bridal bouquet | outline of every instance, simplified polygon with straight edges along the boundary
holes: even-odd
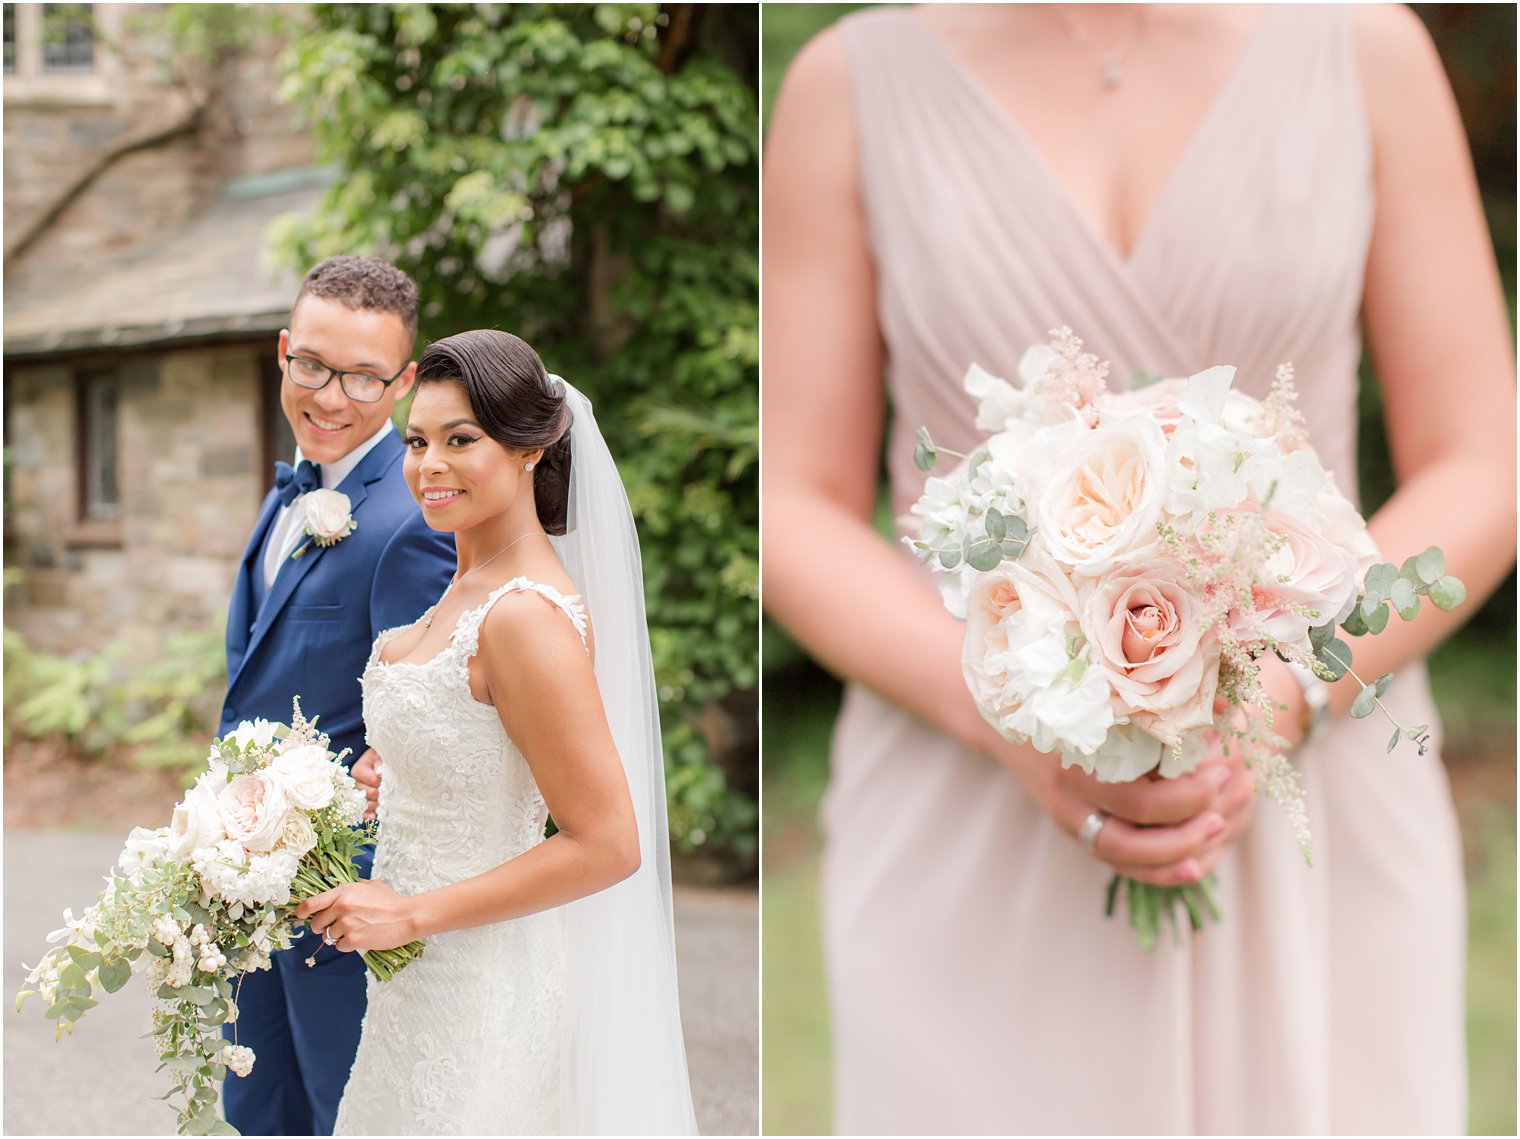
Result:
[[[212,742],[207,769],[174,810],[169,827],[133,829],[98,901],[77,919],[66,909],[65,926],[48,937],[58,944],[31,970],[16,1007],[34,992],[43,996],[57,1038],[97,1004],[100,994],[117,992],[139,972],[157,997],[152,1030],[174,1086],[163,1098],[179,1093],[185,1101],[178,1118],[179,1134],[237,1134],[216,1115],[217,1082],[230,1070],[245,1076],[255,1063],[252,1049],[223,1041],[220,1026],[237,1021],[237,982],[243,973],[270,968],[272,951],[288,948],[296,932],[295,908],[303,899],[358,879],[352,860],[371,834],[361,823],[366,799],[323,735],[302,714],[297,699],[290,726],[255,720]],[[422,942],[362,955],[374,976],[384,981],[422,952]]]
[[[1254,770],[1259,790],[1285,808],[1307,860],[1310,835],[1301,786],[1272,726],[1274,708],[1259,680],[1259,661],[1269,652],[1328,681],[1350,674],[1363,686],[1350,712],[1360,718],[1379,708],[1392,675],[1365,682],[1351,670],[1352,652],[1340,635],[1378,634],[1394,612],[1410,621],[1425,597],[1444,610],[1460,605],[1465,591],[1435,547],[1399,566],[1382,562],[1361,518],[1308,444],[1288,365],[1279,368],[1270,395],[1261,402],[1230,388],[1235,369],[1223,367],[1121,393],[1106,390],[1107,368],[1065,327],[1022,358],[1017,387],[972,365],[963,386],[980,403],[976,426],[991,436],[948,477],[930,477],[912,512],[920,522],[918,535],[905,539],[922,561],[943,575],[944,604],[966,623],[962,673],[981,713],[1005,739],[1050,753],[1105,782],[1132,781],[1155,771],[1168,778],[1191,771],[1206,754],[1210,728]],[[1140,943],[1152,948],[1163,917],[1175,924],[1179,902],[1195,930],[1219,916],[1208,879],[1186,888],[1148,885],[1116,876],[1107,893],[1110,915],[1122,884]],[[939,451],[922,428],[915,457],[922,470],[934,469]],[[1396,725],[1388,750],[1405,737],[1425,748],[1426,728]]]

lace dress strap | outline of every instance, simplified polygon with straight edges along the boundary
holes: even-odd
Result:
[[[492,592],[484,603],[461,616],[451,637],[451,644],[466,661],[478,651],[479,628],[486,615],[500,597],[510,592],[523,591],[535,592],[552,602],[568,616],[582,640],[583,648],[587,648],[587,615],[580,595],[565,595],[552,586],[520,576],[505,583]]]
[[[400,633],[412,627],[411,625],[404,625],[385,629],[380,631],[373,642],[372,649],[366,666],[372,666],[379,660],[384,647]]]

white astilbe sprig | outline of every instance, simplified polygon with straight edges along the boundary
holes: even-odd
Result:
[[[1294,369],[1292,363],[1283,363],[1277,368],[1269,396],[1261,403],[1261,410],[1253,426],[1262,435],[1274,438],[1284,453],[1298,450],[1308,445],[1307,423],[1303,415],[1295,406],[1298,396],[1294,382]]]
[[[1096,424],[1099,417],[1097,402],[1105,392],[1109,365],[1092,353],[1082,353],[1083,341],[1068,327],[1050,330],[1051,342],[1050,347],[1031,350],[1020,369],[1034,391],[1046,399],[1075,408],[1089,426]]]

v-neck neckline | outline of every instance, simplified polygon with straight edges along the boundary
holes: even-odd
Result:
[[[1160,218],[1166,213],[1187,170],[1230,101],[1235,88],[1243,82],[1241,76],[1249,70],[1279,6],[1269,3],[1239,52],[1226,77],[1210,97],[1150,204],[1128,250],[1121,252],[1103,233],[1098,224],[1080,205],[1060,176],[1014,115],[931,24],[914,8],[903,9],[915,21],[946,67],[957,76],[957,80],[1001,126],[1074,219],[1086,237],[1119,272],[1132,273]]]

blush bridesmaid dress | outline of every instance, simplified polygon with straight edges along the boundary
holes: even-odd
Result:
[[[840,1133],[1461,1133],[1465,1132],[1464,891],[1459,833],[1439,750],[1386,752],[1386,722],[1345,718],[1295,757],[1307,794],[1316,865],[1307,868],[1280,809],[1267,801],[1217,869],[1224,924],[1144,954],[1126,924],[1101,913],[1109,870],[1053,825],[1007,771],[858,685],[849,687],[831,747],[831,779],[825,802],[824,930],[835,1050],[836,1128]],[[946,446],[967,451],[979,437],[961,380],[971,362],[1013,378],[1022,352],[1065,323],[1111,366],[1113,387],[1139,371],[1179,376],[1231,362],[1241,390],[1265,397],[1278,363],[1292,360],[1313,444],[1344,490],[1354,495],[1359,306],[1375,205],[1370,131],[1359,90],[1349,9],[1271,6],[1194,134],[1129,256],[1121,257],[1096,233],[1015,122],[911,9],[871,9],[843,21],[855,99],[861,175],[892,408],[888,460],[894,511],[905,514],[925,482],[911,455],[919,424]],[[1404,724],[1436,723],[1423,666],[1404,668],[1386,698]]]

